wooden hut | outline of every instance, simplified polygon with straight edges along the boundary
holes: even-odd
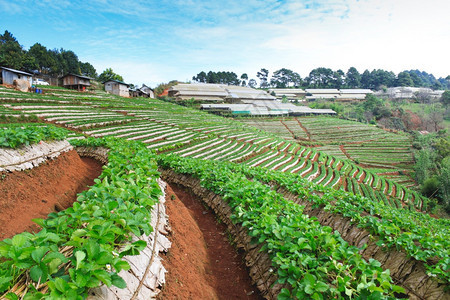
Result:
[[[90,81],[92,78],[86,76],[71,74],[67,74],[62,77],[63,85],[63,87],[80,91],[84,91],[91,85]]]

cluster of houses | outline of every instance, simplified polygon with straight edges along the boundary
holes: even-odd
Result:
[[[136,87],[130,89],[130,85],[118,80],[109,80],[105,82],[104,81],[105,91],[123,97],[142,97],[155,98],[154,90],[144,84],[141,88]],[[0,67],[1,72],[0,75],[0,84],[15,86],[22,91],[27,91],[31,88],[34,76],[33,74],[5,67]],[[91,85],[92,78],[85,76],[74,74],[67,74],[59,78],[63,87],[79,91],[86,91]]]
[[[311,101],[323,99],[332,99],[336,101],[357,101],[365,99],[366,95],[375,93],[369,89],[269,89],[269,93],[270,93],[279,99],[285,98],[291,101],[305,101]]]
[[[429,88],[419,87],[391,87],[393,88],[388,88],[384,90],[381,90],[375,93],[376,96],[389,98],[390,99],[413,99],[415,98],[420,100],[422,98],[436,99],[440,98],[445,91],[443,90],[433,90]]]

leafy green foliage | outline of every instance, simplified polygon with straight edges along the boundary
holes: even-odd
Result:
[[[118,74],[114,73],[115,72],[111,69],[113,68],[107,68],[99,75],[98,80],[101,82],[105,82],[109,80],[114,80],[123,81],[124,80],[122,76]]]
[[[28,145],[42,141],[63,140],[67,135],[68,131],[65,129],[56,127],[52,125],[41,126],[33,125],[4,125],[8,127],[0,131],[0,147],[17,148],[23,145]]]
[[[131,267],[121,258],[125,255],[137,255],[147,244],[143,241],[131,242],[131,233],[137,235],[148,234],[153,230],[150,224],[151,210],[161,192],[156,180],[159,176],[153,154],[140,142],[129,142],[110,138],[106,139],[92,139],[76,140],[72,144],[79,146],[102,146],[110,149],[108,157],[109,162],[101,175],[90,189],[81,193],[72,207],[58,213],[51,213],[46,220],[38,219],[34,221],[44,228],[36,234],[22,233],[0,242],[0,294],[10,289],[23,276],[29,276],[33,282],[46,283],[50,290],[44,295],[32,289],[28,290],[28,296],[36,298],[45,297],[52,299],[80,299],[86,296],[87,290],[102,283],[108,286],[114,285],[123,289],[127,284],[116,274],[122,270],[127,270]],[[70,247],[74,248],[66,257],[58,251]],[[117,254],[119,248],[124,250]]]
[[[315,299],[359,297],[364,298],[370,295],[377,298],[393,298],[393,292],[403,292],[402,288],[393,285],[388,271],[383,271],[379,262],[374,260],[367,262],[360,256],[357,248],[349,246],[341,237],[338,232],[332,232],[331,228],[322,226],[315,219],[303,214],[303,207],[286,200],[279,194],[271,190],[268,186],[256,181],[250,181],[239,171],[230,169],[231,164],[217,163],[192,159],[181,158],[173,155],[157,157],[160,167],[173,169],[176,173],[189,174],[200,179],[202,186],[222,196],[228,203],[232,211],[232,221],[240,224],[247,229],[254,242],[262,245],[262,250],[269,254],[280,284],[288,284],[290,288],[282,290],[279,299],[302,299],[311,298]]]

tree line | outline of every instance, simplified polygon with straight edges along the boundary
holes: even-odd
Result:
[[[87,76],[102,82],[112,79],[123,81],[123,77],[115,73],[109,67],[98,76],[96,69],[88,62],[83,62],[79,60],[77,55],[72,50],[66,50],[62,48],[58,49],[49,49],[37,42],[27,50],[23,48],[15,37],[7,29],[4,34],[0,34],[0,66],[7,67],[14,69],[20,70],[35,74],[41,74],[48,75],[55,78],[69,73],[77,75]]]
[[[259,88],[333,88],[337,89],[346,88],[352,88],[377,89],[401,86],[418,87],[426,87],[434,89],[450,89],[450,75],[445,78],[437,78],[432,74],[417,70],[406,70],[396,75],[394,72],[381,69],[366,70],[361,74],[355,67],[351,67],[345,72],[340,69],[335,71],[329,68],[320,67],[312,70],[306,77],[302,78],[298,73],[286,68],[282,68],[273,72],[272,76],[269,78],[269,70],[263,67],[255,76],[259,79]],[[249,79],[247,73],[243,73],[239,78],[236,73],[226,71],[216,72],[210,71],[208,72],[202,71],[192,78],[193,81],[204,83],[217,83],[233,85],[249,86],[254,88],[258,87],[258,82],[254,79]]]

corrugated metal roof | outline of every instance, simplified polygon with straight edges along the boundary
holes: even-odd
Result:
[[[4,67],[0,67],[0,69],[3,69],[14,73],[21,74],[29,76],[33,76],[32,74],[25,72],[17,70],[10,68]]]
[[[373,92],[372,90],[368,89],[340,89],[341,94],[372,94]]]
[[[189,100],[193,98],[198,101],[223,101],[224,99],[220,97],[214,96],[191,96],[188,95],[184,96],[177,96],[176,99],[179,100]]]
[[[307,89],[305,90],[307,93],[316,94],[338,94],[340,93],[338,89]]]
[[[209,96],[219,96],[234,99],[254,99],[275,100],[275,97],[271,96],[267,92],[246,87],[234,86],[219,84],[201,84],[180,84],[173,86],[168,90],[171,92],[176,94],[174,95],[182,97],[187,96],[195,98],[200,98],[198,96],[204,97]]]
[[[130,85],[126,83],[119,80],[108,80],[102,83],[104,84],[108,82],[114,82],[124,85],[128,86]],[[74,75],[75,76],[79,76],[77,77],[83,78],[83,76]]]
[[[224,97],[228,95],[226,92],[222,91],[211,91],[201,90],[197,91],[189,90],[182,90],[184,91],[179,91],[174,95],[177,96],[197,96],[195,95],[202,96],[215,96],[219,97],[220,96]]]

